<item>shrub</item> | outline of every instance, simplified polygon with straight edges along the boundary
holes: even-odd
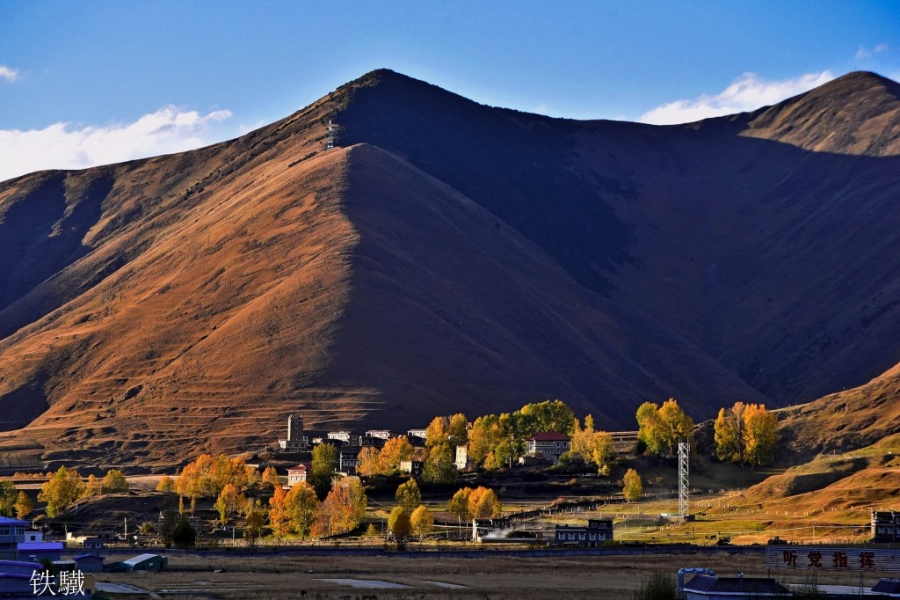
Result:
[[[639,589],[634,592],[633,596],[633,600],[675,600],[677,596],[677,586],[673,576],[661,571],[654,571],[647,578],[643,579]]]

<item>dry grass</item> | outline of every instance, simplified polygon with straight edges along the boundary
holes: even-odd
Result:
[[[97,580],[127,583],[161,593],[193,594],[197,598],[243,599],[265,600],[278,598],[331,599],[389,599],[512,598],[526,600],[550,598],[595,598],[601,600],[619,600],[629,597],[641,580],[656,569],[674,574],[680,567],[708,567],[725,576],[733,576],[738,570],[749,576],[765,576],[766,572],[762,553],[751,555],[731,555],[724,551],[712,554],[652,555],[633,557],[550,558],[411,559],[390,557],[366,558],[327,558],[307,557],[256,559],[182,557],[170,559],[171,572],[103,574]],[[371,579],[409,585],[409,590],[356,589],[321,580],[336,578]],[[824,572],[819,575],[819,583],[857,584],[858,576]],[[774,572],[773,577],[790,582],[802,582],[802,573],[787,577]],[[434,585],[435,581],[467,586],[463,589],[445,589]],[[866,576],[871,586],[878,579],[871,574]]]

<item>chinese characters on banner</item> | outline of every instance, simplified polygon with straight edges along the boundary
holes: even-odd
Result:
[[[880,571],[885,572],[900,571],[900,551],[868,548],[817,548],[795,547],[771,547],[766,549],[766,564],[767,568],[814,569],[859,571]]]

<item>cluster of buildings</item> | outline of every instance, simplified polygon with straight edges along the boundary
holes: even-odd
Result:
[[[427,429],[410,429],[403,433],[382,429],[371,429],[361,433],[348,430],[323,431],[319,432],[305,431],[302,416],[291,414],[288,418],[286,439],[278,439],[278,450],[287,453],[307,452],[318,444],[327,443],[336,446],[338,451],[338,472],[354,475],[360,463],[359,454],[364,447],[382,448],[388,440],[404,435],[413,447],[424,449],[427,439]],[[526,440],[526,455],[519,462],[537,459],[556,463],[561,455],[570,450],[570,437],[561,433],[548,432],[536,434]],[[413,459],[401,462],[400,470],[415,477],[421,474],[425,456],[422,450]],[[471,469],[472,463],[469,458],[467,445],[456,446],[454,464],[459,471]],[[307,465],[300,464],[288,470],[288,488],[306,479],[309,469]]]

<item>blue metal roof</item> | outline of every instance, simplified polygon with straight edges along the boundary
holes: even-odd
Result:
[[[7,517],[0,516],[0,526],[17,526],[24,527],[31,526],[29,522],[11,518]]]

